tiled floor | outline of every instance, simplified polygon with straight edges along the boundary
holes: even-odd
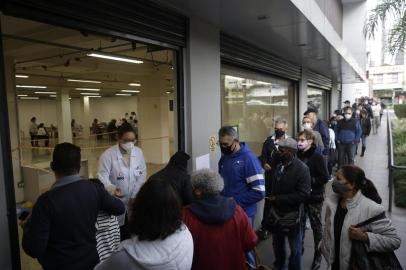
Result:
[[[388,173],[387,166],[388,162],[387,147],[387,140],[386,117],[384,117],[378,132],[378,134],[369,136],[367,140],[367,149],[364,157],[356,156],[356,164],[365,170],[367,177],[373,181],[377,188],[383,200],[383,204],[386,209],[388,209],[388,197],[389,192],[388,185]],[[392,213],[387,213],[396,228],[398,233],[402,240],[401,247],[396,252],[397,255],[403,267],[406,268],[406,240],[406,209],[393,206]],[[314,245],[311,230],[307,230],[305,241],[305,251],[303,259],[304,270],[310,269],[313,256],[313,249]],[[261,242],[258,249],[264,264],[271,266],[274,260],[274,257],[271,239]],[[326,269],[326,264],[323,258],[323,263],[321,269]]]

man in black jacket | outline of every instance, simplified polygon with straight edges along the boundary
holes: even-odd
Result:
[[[297,147],[297,141],[291,138],[288,138],[279,143],[279,154],[282,162],[276,166],[273,172],[272,180],[270,189],[272,194],[267,198],[271,204],[271,208],[275,208],[275,211],[283,215],[289,213],[298,213],[299,221],[293,228],[286,229],[279,226],[271,228],[273,240],[273,245],[275,257],[275,262],[274,264],[276,269],[284,269],[287,254],[285,244],[287,236],[290,248],[289,269],[293,270],[297,269],[301,269],[302,257],[302,242],[304,215],[303,210],[303,204],[307,201],[310,194],[311,179],[309,169],[305,164],[296,157]]]
[[[31,217],[21,223],[24,231],[22,245],[25,252],[32,257],[38,259],[44,270],[92,270],[99,261],[99,257],[96,248],[96,229],[95,224],[99,210],[112,215],[122,215],[125,210],[124,204],[118,199],[111,196],[102,186],[96,185],[90,181],[81,179],[79,175],[81,158],[80,148],[70,143],[57,144],[54,150],[51,166],[57,180],[51,189],[40,196],[34,206]]]
[[[151,178],[159,178],[164,179],[170,182],[172,186],[178,194],[181,200],[183,205],[187,205],[191,203],[193,199],[191,180],[190,176],[187,171],[187,163],[190,158],[188,154],[182,151],[177,151],[171,158],[169,162],[166,167],[154,174]]]
[[[266,139],[264,143],[262,148],[262,152],[260,158],[261,164],[265,172],[265,186],[267,195],[271,194],[270,193],[270,189],[271,176],[272,168],[276,166],[280,161],[278,157],[278,142],[288,138],[287,131],[287,120],[276,120],[274,133]],[[263,218],[261,224],[261,228],[256,232],[258,237],[263,240],[268,239],[269,233],[266,227],[266,219],[268,215],[270,206],[268,200],[266,200],[264,205]]]

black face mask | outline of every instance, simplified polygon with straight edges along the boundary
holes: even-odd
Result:
[[[335,179],[332,183],[332,188],[333,192],[335,192],[337,194],[341,195],[349,191],[350,190],[347,185],[339,182]]]
[[[276,138],[280,138],[284,136],[285,135],[285,131],[284,131],[280,129],[275,129],[275,136]]]
[[[230,145],[224,145],[220,144],[220,148],[222,153],[225,155],[231,155],[233,152],[235,148],[234,146],[233,148],[234,142]]]

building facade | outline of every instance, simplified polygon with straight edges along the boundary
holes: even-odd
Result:
[[[172,65],[175,69],[173,92],[175,148],[186,151],[192,155],[191,170],[196,168],[203,156],[213,169],[217,168],[220,152],[213,144],[217,139],[217,131],[224,124],[236,126],[242,140],[247,141],[258,155],[262,142],[271,133],[274,121],[281,118],[289,121],[289,134],[294,135],[299,129],[303,112],[310,106],[318,108],[320,118],[327,119],[333,109],[340,108],[345,92],[351,92],[354,84],[366,82],[364,55],[362,51],[363,41],[353,28],[354,22],[363,21],[365,17],[365,1],[334,0],[248,1],[187,1],[183,0],[155,1],[122,1],[118,2],[94,1],[55,1],[51,3],[44,1],[2,1],[1,10],[3,15],[20,18],[77,30],[82,32],[100,34],[133,42],[139,42],[174,51]],[[0,238],[0,264],[3,269],[20,269],[17,228],[15,210],[15,196],[21,176],[20,164],[12,158],[11,149],[18,147],[18,128],[15,113],[15,83],[6,83],[6,74],[10,69],[7,60],[2,54],[0,65],[1,138],[0,177]],[[69,102],[67,91],[60,99]],[[359,39],[358,47],[349,41]]]

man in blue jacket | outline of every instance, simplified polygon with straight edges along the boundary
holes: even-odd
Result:
[[[344,119],[340,120],[337,124],[335,128],[339,160],[338,164],[339,168],[344,165],[349,164],[354,164],[354,160],[356,148],[362,134],[362,130],[360,125],[360,121],[352,117],[353,113],[352,108],[346,108],[344,115]]]
[[[265,182],[260,163],[257,157],[250,150],[246,144],[239,141],[238,135],[234,128],[230,126],[224,126],[219,131],[219,141],[222,154],[223,154],[219,162],[219,172],[224,180],[224,189],[222,192],[222,196],[231,197],[243,208],[249,219],[252,226],[256,214],[257,208],[256,204],[265,197]],[[248,254],[248,261],[254,265],[254,260],[252,254]]]

